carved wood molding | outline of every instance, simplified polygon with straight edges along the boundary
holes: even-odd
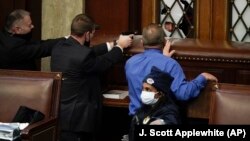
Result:
[[[237,63],[250,64],[250,58],[248,59],[239,59],[233,58],[213,57],[208,57],[202,56],[202,54],[198,55],[200,56],[190,55],[191,56],[184,55],[180,53],[177,54],[179,55],[174,55],[173,58],[177,60],[182,60],[195,61],[210,62],[214,62],[231,63]],[[130,57],[138,53],[140,53],[139,51],[137,52],[124,53],[125,58],[126,57]]]
[[[174,56],[174,59],[179,60],[183,60],[196,61],[215,62],[231,63],[241,63],[250,64],[250,59],[237,59],[221,58],[205,57],[201,57],[187,56],[183,56],[179,55],[181,56]]]
[[[173,57],[177,60],[201,61],[210,62],[234,63],[249,64],[250,64],[250,44],[248,43],[235,42],[221,41],[204,40],[196,39],[190,39],[186,38],[188,39],[171,39],[172,45],[171,49],[176,50],[176,52]],[[131,48],[125,50],[124,52],[124,56],[126,57],[130,57],[138,53],[142,53],[144,49],[142,44],[140,41],[140,36],[135,39]]]

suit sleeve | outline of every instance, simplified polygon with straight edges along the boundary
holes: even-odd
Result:
[[[121,49],[117,47],[114,47],[110,52],[106,52],[108,53],[96,57],[93,52],[89,54],[87,58],[84,62],[82,66],[83,66],[83,71],[86,73],[100,73],[105,71],[111,67],[113,65],[121,60],[123,56]]]
[[[103,44],[99,44],[91,47],[93,50],[96,56],[102,55],[108,52],[107,44],[105,43],[101,43]]]
[[[23,61],[27,60],[40,59],[40,58],[50,56],[53,48],[59,41],[64,40],[66,40],[63,38],[59,38],[57,39],[53,39],[45,40],[37,42],[30,42],[20,46],[16,46],[15,49],[14,47],[11,54],[16,57],[16,61]]]

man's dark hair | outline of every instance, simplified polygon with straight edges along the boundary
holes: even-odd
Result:
[[[85,14],[80,14],[76,16],[75,17],[72,22],[71,27],[71,34],[79,36],[83,35],[84,33],[90,31],[90,32],[95,29],[95,25],[92,19]]]

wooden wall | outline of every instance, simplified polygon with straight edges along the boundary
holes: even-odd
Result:
[[[90,15],[96,22],[97,23],[101,25],[101,28],[104,30],[100,30],[99,34],[106,34],[106,32],[107,30],[109,34],[118,34],[121,32],[119,31],[127,30],[129,25],[127,21],[128,21],[129,16],[128,11],[128,4],[129,6],[128,0],[121,0],[117,1],[111,0],[97,0],[95,1],[91,0],[87,0],[86,3],[86,13]],[[93,5],[94,5],[94,7],[90,6]]]
[[[101,25],[101,30],[97,31],[97,36],[117,35],[118,35],[123,31],[127,31],[129,27],[129,0],[86,0],[85,3],[85,12],[93,18],[95,22]]]
[[[195,0],[197,1],[196,12],[196,34],[197,36],[196,37],[200,39],[219,40],[227,40],[228,36],[228,10],[227,6],[228,4],[228,0]]]
[[[126,29],[130,31],[129,24],[133,24],[137,25],[137,28],[142,28],[150,23],[159,21],[160,2],[158,0],[137,0],[137,5],[131,8],[131,4],[136,2],[132,0],[122,0],[118,2],[115,0],[99,0],[94,1],[90,0],[86,0],[86,13],[88,13],[96,19],[103,27],[100,31],[104,36],[101,37],[96,33],[95,43],[99,43],[107,40],[107,36],[111,37],[114,34],[118,34]],[[206,47],[208,51],[200,55],[208,56],[206,54],[212,52],[216,54],[221,58],[225,57],[224,52],[230,49],[238,51],[242,48],[248,48],[249,44],[243,44],[231,45],[231,43],[227,42],[228,34],[228,8],[229,0],[195,0],[195,32],[196,37],[195,40],[188,40],[182,39],[178,45],[178,46],[186,48],[191,50],[191,56],[194,49],[202,50]],[[188,51],[177,50],[177,56],[178,58],[175,58],[182,66],[188,79],[192,79],[201,72],[208,71],[217,76],[221,82],[228,83],[249,84],[249,68],[247,67],[248,63],[237,62],[234,57],[229,59],[229,62],[233,62],[229,66],[223,63],[218,62],[206,64],[202,61],[180,59],[180,53],[187,53]],[[126,80],[120,81],[124,76],[124,74],[118,74],[122,75],[109,82],[115,84],[125,84]],[[137,17],[139,24],[131,22],[131,19],[127,16],[131,15],[128,10],[138,13],[134,18]],[[122,64],[118,64],[115,71],[122,69],[124,67]],[[116,19],[112,21],[109,17]],[[118,12],[113,12],[118,8]],[[176,47],[174,43],[172,47]],[[213,65],[218,64],[216,67]],[[141,3],[138,5],[138,1]],[[108,16],[108,19],[104,16]],[[244,55],[242,55],[243,59]]]
[[[140,33],[141,31],[141,0],[94,0],[96,1],[90,0],[85,0],[85,13],[87,14],[95,20],[95,22],[101,26],[100,30],[97,30],[94,37],[93,42],[94,44],[105,41],[109,40],[113,40],[113,39],[118,37],[118,35],[122,33],[120,32],[132,31],[136,31]]]
[[[90,0],[86,0],[86,12],[102,25],[101,34],[105,34],[106,36],[112,34],[117,34],[122,31],[131,29],[129,25],[135,25],[136,28],[132,28],[135,30],[141,31],[143,27],[150,23],[155,22],[159,22],[159,10],[160,0],[118,0],[120,1],[112,0],[96,0],[94,1]],[[227,40],[228,36],[228,0],[196,0],[195,11],[195,32],[196,38],[200,39],[217,40]],[[131,20],[135,18],[137,20]]]
[[[101,25],[101,30],[96,35],[102,38],[109,37],[113,38],[123,31],[131,30],[140,32],[142,28],[149,23],[159,21],[158,13],[159,9],[157,9],[159,6],[159,0],[93,0],[85,0],[85,12],[91,16],[95,21]],[[228,10],[227,5],[229,4],[228,0],[196,0],[196,10],[195,8],[196,17],[195,24],[196,38],[200,39],[219,40],[227,40],[228,36]],[[35,25],[34,36],[36,38],[41,38],[41,6],[42,0],[9,0],[5,1],[1,0],[0,3],[0,27],[3,27],[6,15],[13,10],[19,8],[23,8],[31,12],[34,25]]]

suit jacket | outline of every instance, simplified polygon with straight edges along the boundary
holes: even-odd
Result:
[[[60,122],[61,130],[77,132],[94,132],[98,124],[99,119],[101,115],[102,99],[101,90],[100,75],[113,65],[115,63],[122,59],[122,53],[121,48],[115,47],[110,51],[108,52],[106,44],[102,44],[98,46],[94,47],[90,47],[82,46],[81,44],[71,37],[65,41],[61,42],[53,49],[51,59],[51,67],[52,71],[59,71],[63,73],[63,77],[61,93],[61,99]]]
[[[0,32],[0,69],[8,69],[29,70],[37,70],[36,65],[36,59],[40,59],[40,58],[49,56],[51,55],[52,47],[56,44],[61,40],[66,40],[63,38],[54,39],[38,41],[32,41],[28,39],[30,38],[24,38],[28,36],[26,35],[21,36],[13,35],[12,35],[4,30]]]

